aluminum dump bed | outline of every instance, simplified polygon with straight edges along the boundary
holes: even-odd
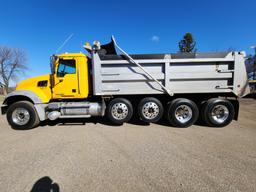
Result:
[[[164,94],[168,93],[170,95],[177,94],[216,93],[234,93],[234,95],[240,97],[249,93],[249,89],[246,70],[244,61],[245,53],[241,52],[211,53],[199,53],[183,54],[179,53],[169,54],[145,54],[129,55],[118,46],[115,41],[111,43],[121,51],[120,55],[115,54],[115,51],[106,51],[104,46],[93,51],[92,52],[92,65],[93,87],[94,95],[123,95],[152,94]]]

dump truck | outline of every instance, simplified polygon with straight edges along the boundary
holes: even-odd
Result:
[[[165,117],[171,126],[180,127],[189,127],[199,120],[209,126],[220,127],[228,125],[233,119],[237,121],[239,110],[239,99],[249,93],[249,89],[245,63],[245,52],[197,53],[138,54],[128,54],[120,47],[112,35],[111,42],[103,45],[98,41],[94,41],[92,45],[86,43],[84,47],[88,53],[68,53],[51,55],[51,74],[44,75],[24,80],[17,84],[16,90],[8,94],[4,100],[1,108],[11,126],[15,129],[28,129],[38,126],[41,121],[68,118],[89,118],[93,116],[107,116],[112,123],[120,125],[131,120],[133,116],[138,117],[143,121],[149,123],[155,123]]]

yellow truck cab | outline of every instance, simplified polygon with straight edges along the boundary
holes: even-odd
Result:
[[[53,72],[52,77],[53,83],[51,99],[79,99],[83,98],[84,99],[88,97],[89,91],[89,83],[88,66],[88,62],[89,58],[85,55],[81,53],[65,53],[67,54],[63,54],[53,57],[53,64]]]
[[[51,58],[51,69],[52,73],[31,78],[29,78],[18,83],[14,92],[8,94],[3,103],[2,112],[4,115],[7,111],[7,109],[11,110],[15,108],[14,114],[8,118],[9,123],[14,127],[20,129],[24,127],[32,127],[38,124],[38,122],[47,119],[45,111],[46,106],[52,101],[59,100],[77,100],[86,99],[89,94],[89,83],[88,66],[90,59],[85,54],[81,53],[65,53],[58,55],[53,55]],[[33,123],[27,125],[27,121],[30,117],[29,113],[33,113],[36,117]],[[34,110],[26,111],[19,106],[24,106],[28,108],[32,108],[32,104]],[[15,123],[21,121],[17,126]],[[11,108],[8,107],[11,105]]]
[[[220,127],[228,125],[233,119],[237,120],[239,108],[239,103],[237,99],[249,93],[249,87],[244,62],[245,52],[196,53],[141,54],[129,55],[119,46],[113,37],[110,43],[102,45],[97,40],[91,47],[88,43],[83,47],[89,52],[89,56],[82,53],[66,53],[51,56],[51,74],[44,75],[27,79],[18,83],[15,91],[8,94],[5,99],[1,108],[2,114],[6,114],[9,124],[16,129],[26,129],[34,127],[46,119],[53,120],[60,118],[88,118],[92,116],[102,116],[107,115],[110,121],[116,124],[121,124],[130,120],[136,112],[141,120],[149,123],[159,121],[164,113],[171,126],[188,127],[196,122],[200,114],[204,122],[210,126]],[[121,54],[116,53],[117,48]]]
[[[49,74],[31,78],[25,80],[18,83],[16,87],[16,91],[24,91],[31,92],[37,95],[40,100],[44,103],[49,103],[53,99],[79,99],[83,98],[84,99],[88,97],[89,91],[88,65],[88,58],[85,54],[79,53],[64,53],[66,54],[56,55],[52,56],[51,63],[52,70],[52,74]]]

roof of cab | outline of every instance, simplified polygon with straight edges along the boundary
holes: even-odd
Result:
[[[87,57],[85,54],[81,53],[61,53],[63,54],[58,54],[58,57]]]

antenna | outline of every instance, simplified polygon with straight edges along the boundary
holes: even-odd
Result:
[[[82,53],[83,45],[82,41],[80,41],[80,53]]]
[[[55,53],[57,54],[65,45],[73,36],[75,34],[73,33],[69,35],[65,40],[59,47],[56,51]]]

